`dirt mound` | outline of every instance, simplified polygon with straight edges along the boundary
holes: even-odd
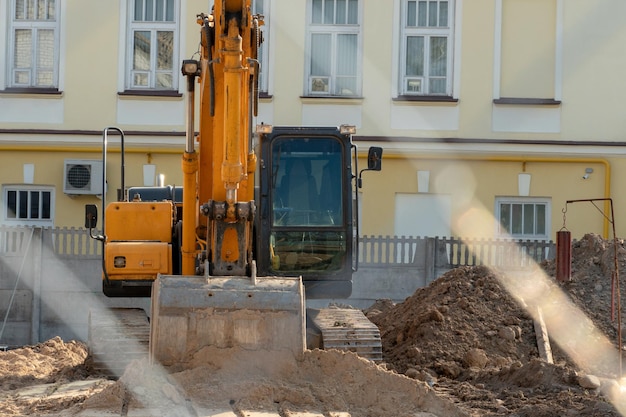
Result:
[[[65,342],[57,337],[43,343],[4,352],[0,352],[0,415],[4,416],[45,415],[68,409],[77,404],[81,403],[97,390],[67,393],[68,395],[52,395],[44,401],[37,397],[37,392],[51,392],[62,384],[85,379],[89,375],[85,363],[88,353],[86,344],[75,341]]]
[[[378,315],[366,312],[368,316],[381,330],[385,359],[393,369],[400,373],[406,373],[409,369],[427,367],[439,376],[463,378],[470,368],[496,366],[503,367],[519,360],[527,361],[538,356],[532,320],[508,293],[502,289],[494,273],[485,267],[455,268],[428,287],[417,291],[404,302]]]
[[[620,415],[600,392],[609,383],[607,378],[600,378],[597,386],[586,382],[590,377],[559,349],[557,344],[552,344],[553,364],[540,359],[533,319],[522,301],[504,288],[512,288],[503,284],[505,271],[498,271],[482,266],[460,268],[450,271],[426,287],[419,289],[402,303],[395,305],[380,301],[365,312],[380,329],[383,342],[383,358],[391,369],[426,382],[442,395],[450,398],[462,407],[482,416],[508,415],[513,412],[517,416],[538,416],[569,415],[602,416]],[[572,280],[559,285],[552,279],[542,291],[547,292],[562,290],[610,340],[616,341],[616,324],[611,318],[611,310],[614,243],[593,235],[588,235],[572,245]],[[554,276],[555,260],[540,265],[549,276]],[[623,266],[625,252],[618,241],[619,266]],[[611,376],[619,375],[616,368]]]
[[[371,417],[392,415],[398,417],[415,415],[416,409],[442,416],[463,416],[446,401],[440,400],[427,385],[388,371],[378,365],[350,353],[335,351],[308,350],[303,357],[297,360],[282,356],[233,350],[226,356],[223,350],[208,349],[203,356],[208,359],[203,364],[182,372],[168,373],[143,361],[133,362],[118,382],[84,402],[83,409],[120,410],[126,403],[129,409],[145,407],[148,403],[150,408],[167,409],[170,416],[188,416],[187,405],[192,402],[195,409],[231,409],[244,416],[246,410],[265,410],[287,414],[294,411],[320,410],[325,413],[338,412],[348,412],[353,416]]]
[[[623,240],[606,240],[595,234],[587,234],[580,240],[573,243],[572,248],[571,280],[562,284],[561,287],[566,291],[573,301],[594,323],[610,340],[617,341],[617,287],[623,288],[626,281],[626,251]],[[554,260],[541,264],[545,271],[552,276],[556,275],[556,264]],[[619,281],[614,281],[614,273],[616,263]],[[622,296],[619,304],[623,305],[624,299],[623,291],[620,291]]]
[[[311,410],[318,410],[326,415],[348,413],[353,416],[374,417],[391,415],[401,417],[414,417],[418,409],[424,415],[459,417],[467,416],[448,401],[440,399],[428,385],[387,370],[381,366],[349,352],[312,350],[296,360],[287,355],[207,348],[197,353],[190,370],[170,373],[143,360],[133,361],[119,381],[85,380],[85,385],[75,384],[70,391],[63,383],[70,380],[77,381],[88,375],[77,370],[84,370],[87,350],[82,343],[66,342],[56,338],[45,343],[0,354],[0,362],[7,371],[2,378],[8,384],[0,395],[0,415],[73,416],[87,410],[96,410],[105,414],[124,415],[144,410],[159,410],[159,415],[178,416],[200,415],[205,410],[233,410],[240,415],[246,415],[249,410],[273,412],[289,415],[300,411],[305,416]]]
[[[88,353],[87,346],[83,343],[75,341],[64,342],[59,336],[42,343],[0,353],[0,389],[4,391],[21,388],[25,386],[55,382],[62,380],[75,380],[87,375],[84,363]]]

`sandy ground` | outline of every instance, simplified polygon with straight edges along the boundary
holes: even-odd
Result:
[[[349,353],[329,351],[309,351],[299,360],[260,355],[255,357],[233,350],[228,357],[207,350],[192,369],[176,373],[167,373],[142,361],[135,361],[118,381],[109,380],[89,370],[86,345],[78,342],[53,339],[41,344],[0,353],[0,415],[70,416],[89,409],[109,410],[119,416],[132,407],[165,407],[171,416],[189,415],[189,402],[203,407],[228,406],[234,410],[267,409],[288,415],[287,410],[319,410],[325,413],[340,411],[356,416],[416,416],[418,411],[438,416],[619,416],[625,409],[620,390],[621,363],[617,347],[622,345],[615,312],[622,309],[617,297],[621,275],[614,272],[615,258],[620,270],[625,266],[626,252],[621,241],[617,247],[595,235],[587,235],[573,246],[572,281],[558,284],[554,279],[555,262],[547,262],[532,271],[492,270],[482,266],[459,268],[451,271],[397,305],[382,299],[365,312],[381,330],[384,363],[378,365]],[[552,363],[541,357],[537,345],[536,331],[537,311],[541,311],[551,337]]]
[[[432,413],[424,416],[466,416],[449,401],[440,399],[426,383],[388,371],[383,367],[349,352],[312,350],[298,359],[263,353],[254,354],[232,349],[227,356],[223,350],[207,349],[195,358],[199,362],[189,370],[170,374],[142,359],[132,362],[118,381],[108,380],[89,372],[85,364],[87,348],[76,342],[65,343],[59,339],[52,339],[46,343],[1,354],[2,390],[0,397],[0,415],[73,416],[87,410],[99,410],[116,415],[126,415],[127,410],[155,409],[171,417],[196,415],[194,409],[231,409],[243,416],[245,410],[266,410],[286,414],[314,410],[325,413],[342,412],[352,416],[415,416],[417,411]],[[74,385],[68,390],[67,383]]]

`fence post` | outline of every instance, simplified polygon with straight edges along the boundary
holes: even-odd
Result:
[[[427,285],[432,282],[436,278],[435,274],[436,254],[436,238],[425,238],[425,252],[424,257],[425,261],[424,265],[425,273],[425,284]]]
[[[33,234],[31,243],[32,247],[33,283],[33,295],[31,317],[31,344],[35,344],[39,343],[40,333],[41,309],[41,282],[43,247],[43,229],[40,227],[33,227]],[[26,248],[24,256],[28,256],[29,248]]]
[[[434,237],[435,255],[435,268],[445,268],[448,264],[448,257],[446,249],[446,245],[445,238],[440,239],[439,237]]]

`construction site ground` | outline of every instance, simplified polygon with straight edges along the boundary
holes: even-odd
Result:
[[[519,271],[474,266],[454,269],[398,304],[382,299],[364,312],[380,329],[383,346],[383,362],[379,365],[348,352],[312,350],[299,359],[233,350],[218,354],[209,349],[199,356],[187,371],[166,371],[143,360],[134,360],[119,379],[110,379],[90,369],[86,344],[54,338],[43,343],[0,352],[0,416],[71,416],[94,417],[114,416],[327,417],[382,417],[513,416],[518,417],[571,416],[626,416],[622,384],[621,298],[622,269],[626,264],[626,252],[621,241],[606,240],[596,235],[587,235],[573,245],[571,281],[555,282],[555,261],[547,261],[537,267]]]

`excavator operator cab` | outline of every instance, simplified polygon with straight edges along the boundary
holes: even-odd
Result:
[[[350,134],[344,133],[338,128],[327,128],[275,127],[268,133],[260,133],[261,158],[260,185],[257,198],[260,208],[257,219],[257,247],[260,251],[256,261],[260,275],[291,276],[302,276],[308,298],[348,298],[352,290],[351,278],[353,270],[357,236],[353,203],[356,199],[356,147],[352,144]]]

